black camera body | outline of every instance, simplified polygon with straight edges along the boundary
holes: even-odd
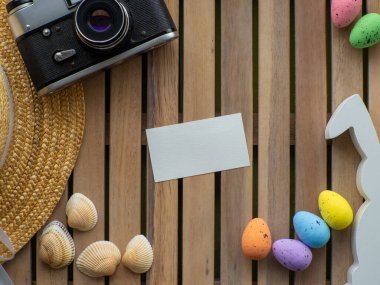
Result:
[[[170,41],[178,37],[178,33],[174,23],[163,0],[21,0],[12,0],[7,6],[9,14],[9,22],[17,42],[20,52],[39,95],[48,94],[71,84],[95,72],[106,69],[125,60],[130,57],[147,51]]]

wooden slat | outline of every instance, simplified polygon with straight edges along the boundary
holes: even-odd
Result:
[[[252,162],[252,137],[253,123],[252,119],[253,109],[253,49],[252,36],[253,32],[252,21],[252,0],[221,0],[221,103],[222,115],[242,112],[249,153]],[[252,217],[252,202],[253,196],[252,167],[222,172],[221,179],[221,284],[250,284],[252,280],[251,261],[243,256],[241,249],[241,236],[246,225]]]
[[[290,74],[289,58],[290,54],[290,1],[263,0],[259,2],[259,132],[259,163],[258,167],[259,179],[258,209],[259,215],[267,221],[271,230],[273,240],[289,237],[289,210],[290,174],[289,170],[290,164],[289,130]],[[259,264],[258,285],[276,285],[289,284],[289,272],[283,268],[271,256]]]
[[[332,108],[334,109],[346,98],[356,93],[363,95],[363,84],[362,51],[351,47],[348,40],[351,28],[339,29],[332,27]],[[345,135],[338,138],[333,141],[332,150],[332,190],[336,191],[343,195],[352,206],[355,213],[363,201],[356,187],[356,173],[359,160],[359,156],[352,143],[347,132]],[[347,280],[347,270],[352,263],[351,240],[351,227],[343,231],[334,231],[332,237],[332,252],[331,285],[338,285],[344,284]]]
[[[148,236],[154,248],[155,259],[152,267],[147,276],[147,284],[158,284],[177,285],[178,253],[178,183],[176,180],[160,183],[154,183],[151,165],[148,153],[147,158],[147,188]],[[166,45],[153,51],[148,54],[148,79],[147,93],[148,128],[156,127],[173,124],[178,122],[178,82],[179,46],[178,39]],[[178,28],[179,4],[179,0],[166,0],[166,3]]]
[[[105,74],[101,73],[84,81],[86,112],[86,123],[83,141],[79,157],[74,172],[74,192],[79,192],[91,199],[97,208],[99,220],[95,228],[88,232],[81,232],[74,229],[74,240],[76,247],[76,257],[89,245],[93,242],[104,239],[104,170],[105,160],[104,156],[105,150],[105,136],[104,132],[105,128]],[[90,278],[79,272],[74,265],[74,285],[89,285],[95,284],[99,285],[104,284],[104,278]]]
[[[215,112],[214,100],[215,96],[215,45],[215,0],[184,0],[184,57],[183,102],[184,121],[188,121],[213,117]],[[214,174],[183,179],[183,248],[182,273],[184,285],[201,284],[205,285],[214,283],[214,182]]]
[[[253,140],[253,145],[256,146],[258,145],[258,113],[253,113],[253,134],[252,132]],[[293,112],[291,115],[290,113],[290,131],[289,144],[291,145],[295,145],[295,117]],[[145,132],[147,124],[146,114],[144,112],[142,115],[142,123],[141,138],[141,142],[143,146],[147,145],[147,143],[146,132]],[[180,123],[183,122],[183,114],[179,112],[178,116],[178,120]],[[109,145],[109,137],[106,137],[106,144]],[[219,116],[222,114],[218,113],[215,113],[215,116]],[[106,125],[109,120],[108,116],[107,118],[106,116]],[[331,114],[327,114],[327,118],[329,118]]]
[[[37,240],[36,268],[37,272],[36,273],[36,281],[38,285],[68,285],[68,269],[69,268],[65,267],[61,269],[53,269],[41,261],[38,255],[39,249],[39,244]],[[65,192],[64,192],[60,201],[57,205],[52,215],[46,224],[54,220],[62,222],[65,226],[67,221],[65,211],[66,206],[68,197],[68,189],[66,188]],[[38,232],[37,239],[42,235],[43,228]]]
[[[326,176],[327,156],[326,141],[323,136],[326,124],[327,101],[326,62],[326,22],[326,1],[295,1],[295,24],[296,83],[296,170],[296,211],[304,210],[319,215],[318,200],[319,193],[326,188]],[[313,262],[307,271],[296,273],[295,284],[326,284],[326,249],[313,250]],[[310,175],[311,168],[314,172]]]
[[[141,82],[142,68],[141,57],[137,57],[113,69],[111,79],[111,93],[110,148],[110,178],[109,191],[110,195],[109,202],[109,232],[110,240],[115,243],[124,254],[125,247],[129,240],[136,235],[141,233],[141,177],[141,105],[142,97]],[[127,284],[136,285],[140,284],[140,275],[133,273],[122,266],[119,266],[118,270],[110,279],[110,285]]]
[[[32,282],[32,268],[31,251],[32,249],[31,242],[29,242],[17,253],[16,257],[12,260],[7,262],[4,266],[4,268],[7,272],[9,276],[12,280],[14,284],[21,285],[30,285]]]

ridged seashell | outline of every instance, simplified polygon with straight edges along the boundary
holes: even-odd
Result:
[[[68,225],[72,228],[82,231],[88,231],[94,228],[98,220],[98,216],[96,208],[92,201],[84,195],[80,193],[76,193],[71,196],[66,206],[66,214],[68,218]]]
[[[47,225],[43,231],[41,236],[39,240],[39,256],[42,261],[48,265],[53,268],[61,268],[70,264],[74,260],[75,252],[75,248],[73,240],[69,233],[65,227],[61,222],[57,221],[53,221]]]
[[[97,277],[108,276],[112,275],[115,271],[121,260],[121,254],[119,250],[116,245],[111,242],[107,241],[98,241],[89,245],[79,256],[76,262],[76,266],[79,271],[88,276],[93,277]]]
[[[130,269],[132,271],[136,273],[144,273],[148,271],[151,267],[153,262],[153,250],[151,245],[145,236],[141,235],[138,235],[133,238],[130,241],[127,245],[125,254],[123,256],[122,261],[123,265]]]

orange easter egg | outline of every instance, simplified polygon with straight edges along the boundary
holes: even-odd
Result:
[[[245,229],[243,233],[242,240],[242,250],[244,255],[249,258],[253,260],[261,260],[265,258],[269,253],[271,249],[272,243],[271,233],[267,224],[263,219],[259,218],[255,218],[249,222]]]

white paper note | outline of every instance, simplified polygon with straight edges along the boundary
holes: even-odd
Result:
[[[243,167],[250,166],[250,163],[244,130],[241,114],[231,115],[168,126],[150,129],[146,131],[155,182],[159,182],[186,177]]]

